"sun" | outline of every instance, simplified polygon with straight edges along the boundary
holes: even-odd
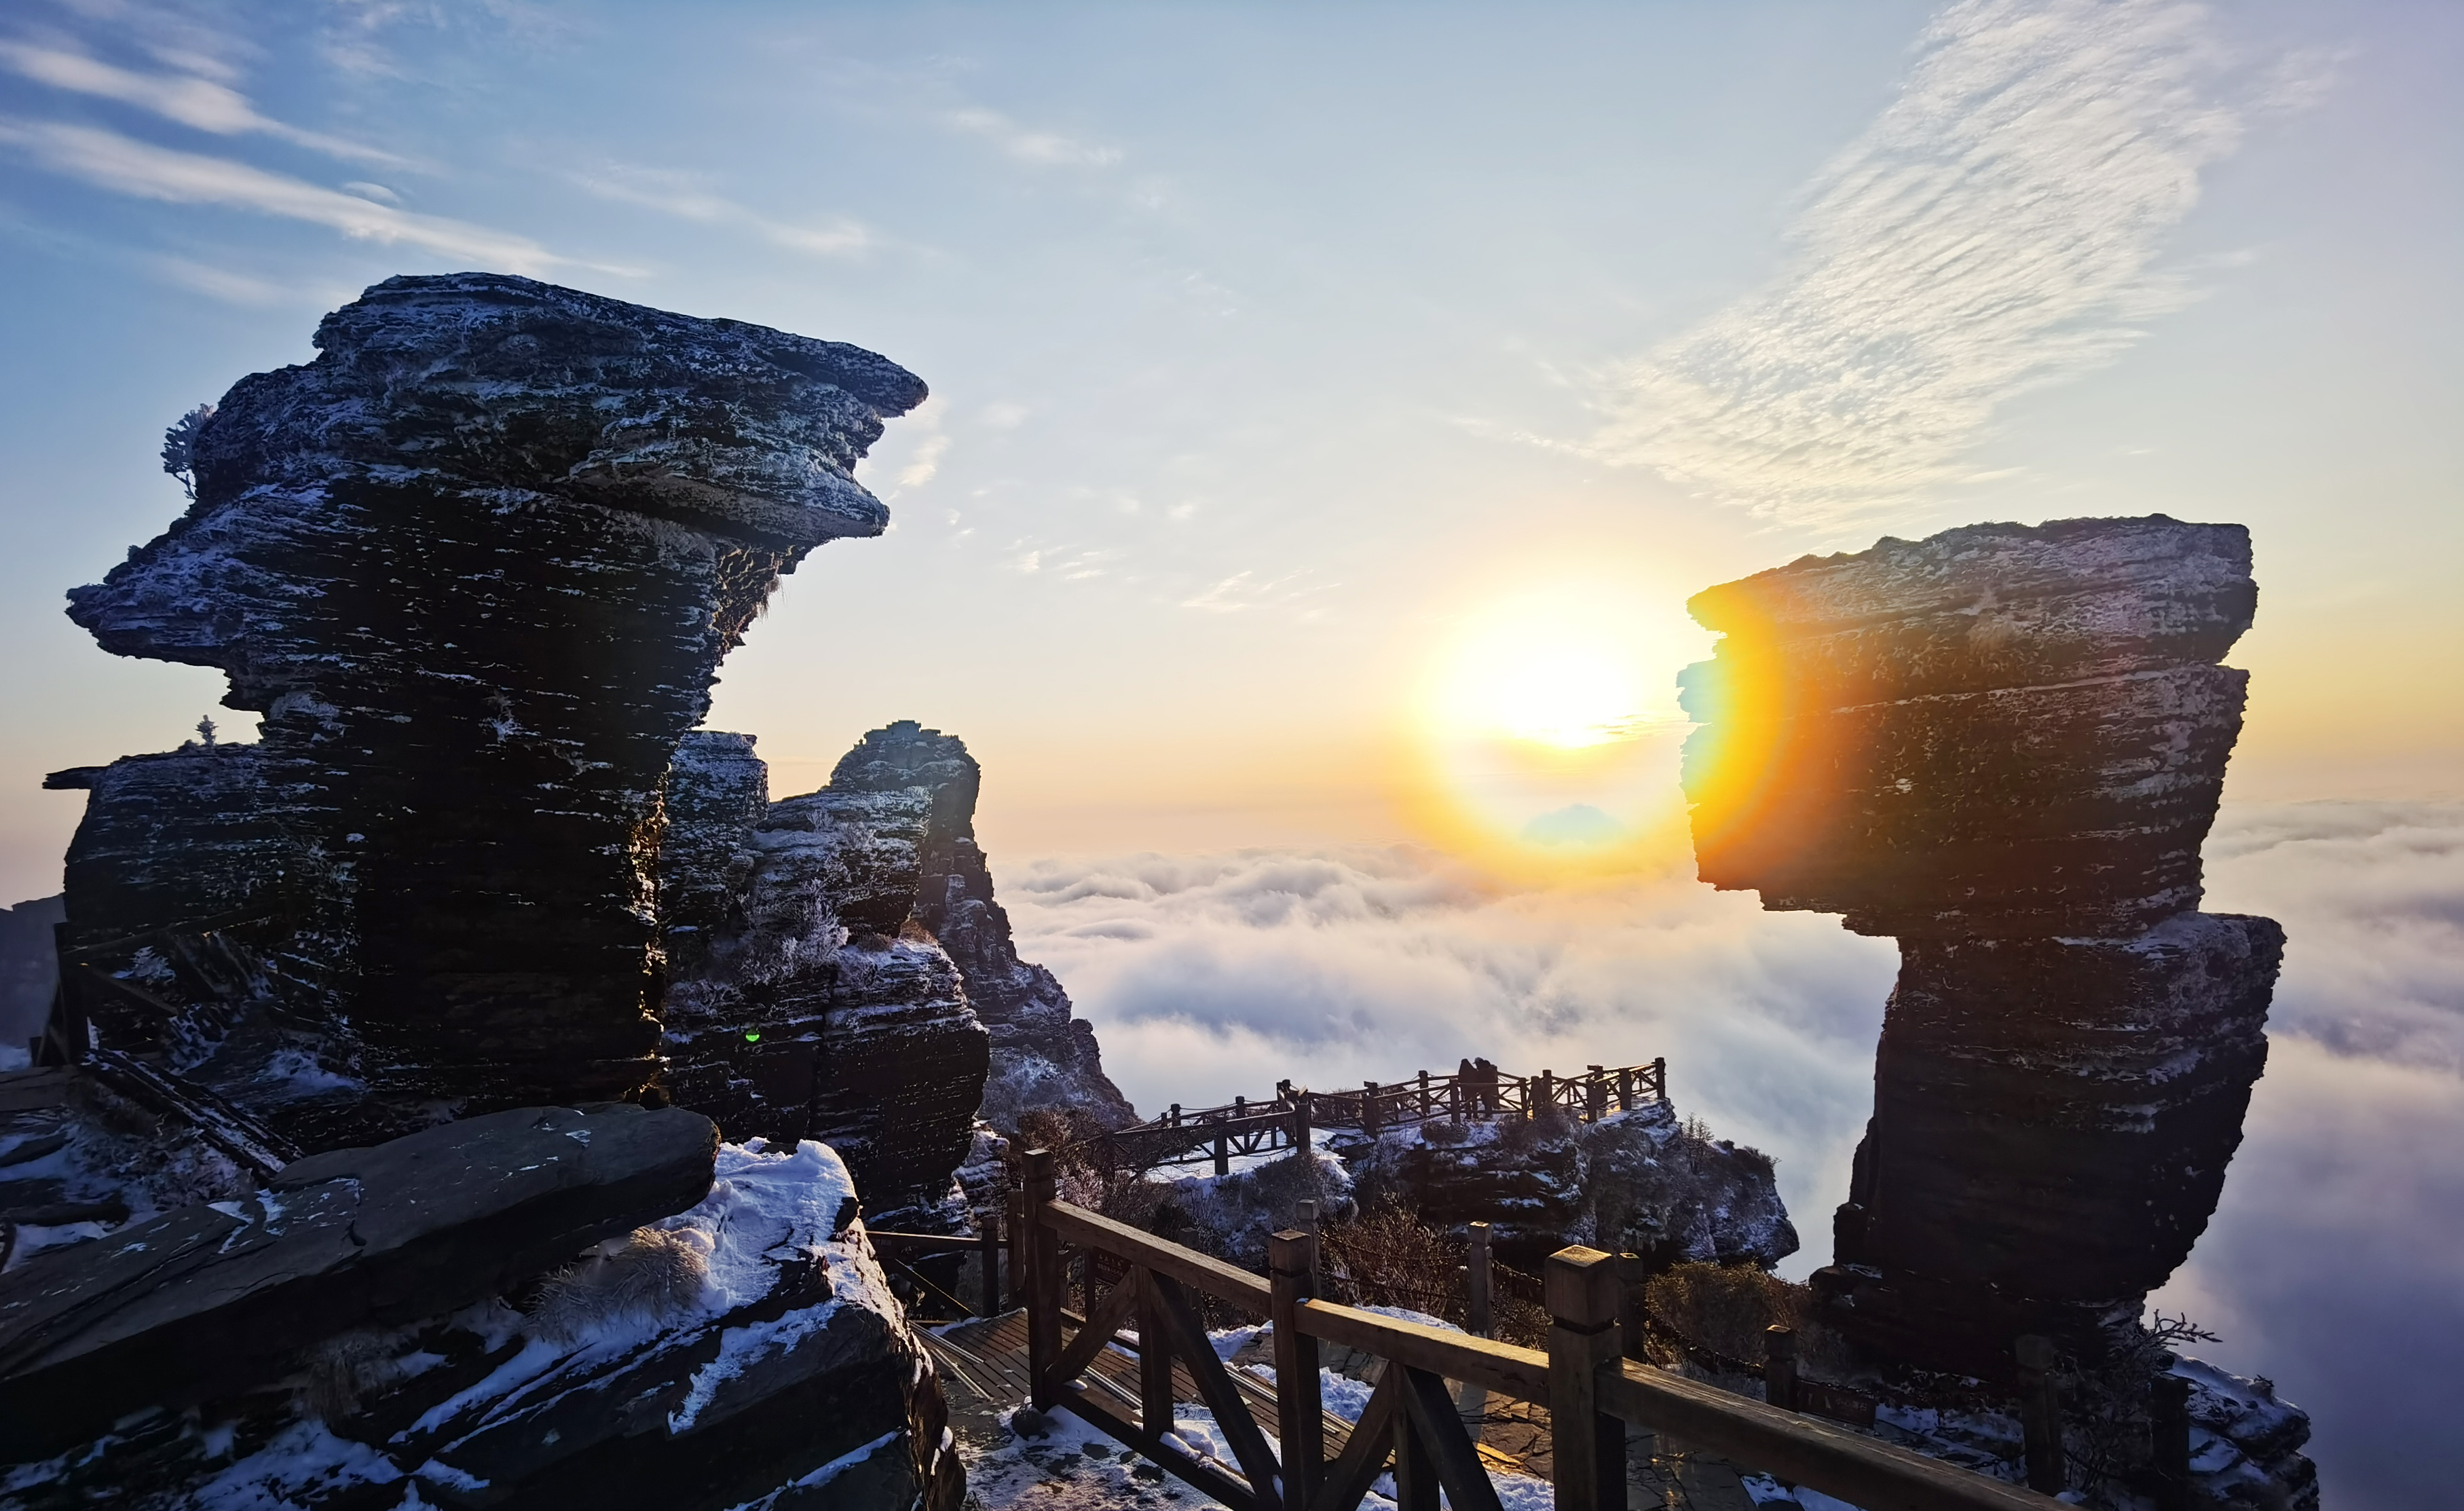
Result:
[[[1441,736],[1505,738],[1569,752],[1633,737],[1646,721],[1652,691],[1645,686],[1647,658],[1634,643],[1630,629],[1590,604],[1526,598],[1500,602],[1468,617],[1434,669],[1429,711],[1434,731]]]
[[[1511,869],[1557,872],[1633,863],[1663,846],[1672,820],[1683,820],[1676,779],[1676,747],[1687,723],[1675,702],[1674,671],[1697,653],[1683,631],[1628,583],[1564,578],[1530,583],[1451,618],[1447,633],[1428,646],[1420,702],[1421,798],[1415,807],[1424,831],[1450,850]]]

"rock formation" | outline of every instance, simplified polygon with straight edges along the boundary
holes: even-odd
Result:
[[[718,1144],[710,1121],[682,1109],[513,1108],[293,1163],[253,1193],[162,1213],[104,1237],[23,1259],[0,1278],[0,1500],[35,1511],[105,1503],[159,1511],[205,1505],[279,1505],[316,1511],[379,1506],[627,1505],[957,1511],[965,1492],[937,1380],[871,1255],[847,1169],[819,1143],[769,1150]],[[56,1158],[112,1142],[94,1101],[71,1098],[39,1132],[11,1118],[0,1160],[65,1139]],[[56,1069],[0,1079],[0,1102],[14,1093],[81,1075]]]
[[[56,895],[22,903],[0,911],[0,1065],[8,1062],[7,1051],[23,1051],[41,1031],[50,1011],[57,977],[55,928],[65,916],[62,899]]]
[[[847,1158],[870,1212],[902,1224],[961,1221],[965,1202],[951,1198],[952,1172],[968,1150],[979,1106],[996,1119],[1029,1096],[1126,1120],[1128,1106],[1102,1074],[1090,1028],[1070,1018],[1067,998],[1047,972],[1019,963],[971,828],[979,771],[958,740],[905,720],[865,735],[820,792],[769,801],[766,770],[746,735],[702,732],[685,737],[669,778],[670,843],[659,866],[671,976],[665,1010],[670,1095],[718,1119],[732,1137],[824,1138]]]
[[[1021,1113],[1035,1108],[1081,1109],[1109,1127],[1135,1121],[1134,1109],[1104,1073],[1092,1024],[1074,1017],[1069,996],[1047,969],[1020,960],[1007,914],[995,898],[988,863],[975,837],[974,817],[981,778],[978,764],[957,737],[903,720],[870,733],[835,766],[829,790],[847,793],[896,793],[921,788],[930,795],[913,919],[944,946],[963,975],[969,1000],[991,1035],[992,1063],[982,1114],[1001,1128],[1016,1128]]]
[[[1702,878],[1725,888],[1759,888],[1766,908],[1837,911],[1857,931],[1900,936],[1903,960],[1878,1051],[1876,1105],[1818,1288],[1842,1332],[1903,1365],[2005,1379],[2015,1335],[2043,1332],[2091,1359],[2186,1257],[2213,1210],[2266,1050],[2263,1027],[2283,942],[2269,919],[2200,913],[2200,853],[2241,719],[2246,673],[2217,665],[2255,609],[2246,531],[2158,517],[1973,527],[1793,564],[1699,594],[1691,612],[1727,639],[1684,678],[1687,709],[1703,726],[1687,743],[1684,771]]]
[[[261,744],[203,746],[59,775],[94,795],[68,861],[67,912],[77,945],[135,990],[79,989],[106,1042],[166,1054],[178,1069],[313,1147],[355,1143],[472,1110],[634,1094],[658,1072],[660,973],[652,875],[661,837],[660,793],[678,741],[706,712],[713,673],[780,579],[818,543],[882,531],[887,514],[850,476],[884,422],[922,401],[923,383],[875,354],[733,321],[689,318],[509,276],[472,274],[390,279],[321,322],[316,361],[238,383],[196,437],[194,506],[169,531],[72,599],[71,617],[110,651],[223,668],[231,706],[263,712]]]

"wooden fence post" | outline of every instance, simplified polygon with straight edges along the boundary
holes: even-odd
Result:
[[[1622,1113],[1632,1111],[1634,1104],[1634,1069],[1629,1066],[1620,1068],[1617,1073],[1619,1109]]]
[[[1419,1099],[1419,1109],[1420,1117],[1427,1118],[1432,1114],[1433,1107],[1432,1095],[1430,1089],[1430,1073],[1423,1069],[1418,1072]]]
[[[1485,1222],[1473,1222],[1468,1225],[1468,1247],[1466,1268],[1466,1330],[1474,1336],[1493,1338],[1493,1281],[1490,1225]]]
[[[1001,1215],[997,1209],[987,1207],[977,1214],[980,1297],[980,1315],[990,1317],[1002,1311],[1000,1268],[1001,1239]]]
[[[1600,1370],[1618,1358],[1618,1287],[1614,1256],[1595,1249],[1573,1245],[1549,1257],[1544,1277],[1544,1297],[1552,1320],[1549,1334],[1549,1393],[1553,1440],[1555,1511],[1624,1511],[1626,1500],[1623,1429],[1619,1419],[1601,1411]]]
[[[1219,1119],[1216,1123],[1212,1150],[1214,1174],[1220,1177],[1229,1174],[1229,1149],[1227,1126]]]
[[[1061,1316],[1066,1280],[1061,1261],[1059,1236],[1044,1218],[1044,1208],[1056,1197],[1057,1178],[1054,1154],[1047,1150],[1029,1150],[1024,1158],[1026,1189],[1023,1195],[1026,1251],[1026,1278],[1031,1403],[1040,1411],[1049,1411],[1058,1399],[1057,1384],[1049,1375],[1061,1350]]]
[[[1313,1229],[1292,1229],[1269,1237],[1268,1257],[1272,1295],[1270,1314],[1284,1484],[1281,1502],[1285,1507],[1307,1508],[1315,1495],[1324,1468],[1323,1416],[1318,1342],[1301,1331],[1297,1319],[1300,1303],[1313,1298],[1317,1287],[1317,1239]]]
[[[1529,1099],[1528,1115],[1535,1120],[1543,1116],[1554,1106],[1555,1078],[1551,1070],[1545,1067],[1539,1073],[1533,1084],[1533,1093]]]
[[[1652,1074],[1651,1081],[1656,1096],[1662,1102],[1668,1100],[1664,1057],[1656,1057],[1652,1063]]]
[[[1593,1064],[1588,1066],[1585,1089],[1586,1114],[1589,1121],[1598,1122],[1605,1113],[1606,1084],[1603,1065]]]
[[[1377,1103],[1377,1084],[1373,1080],[1364,1083],[1364,1089],[1361,1095],[1363,1131],[1374,1136],[1379,1131],[1380,1117]]]
[[[1309,1092],[1303,1091],[1294,1096],[1289,1135],[1293,1150],[1306,1154],[1312,1150],[1312,1125],[1310,1100]]]
[[[2189,1511],[2189,1379],[2167,1373],[2157,1375],[2150,1383],[2150,1409],[2153,1466],[2158,1477],[2157,1502],[2160,1511]]]
[[[2063,1447],[2057,1349],[2051,1339],[2038,1335],[2024,1335],[2014,1341],[2013,1355],[2018,1366],[2017,1382],[2028,1486],[2050,1495],[2063,1490],[2067,1477]]]
[[[1646,1306],[1647,1285],[1651,1273],[1649,1263],[1640,1256],[1629,1253],[1617,1255],[1617,1265],[1620,1295],[1619,1325],[1621,1350],[1624,1357],[1639,1362],[1647,1362],[1646,1347],[1648,1326]]]
[[[1782,1325],[1771,1325],[1764,1331],[1765,1359],[1764,1375],[1767,1403],[1783,1410],[1797,1411],[1797,1340],[1792,1328]]]

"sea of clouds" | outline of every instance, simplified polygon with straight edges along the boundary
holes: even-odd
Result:
[[[1752,894],[1719,894],[1678,870],[1548,887],[1509,886],[1419,848],[1335,848],[1037,861],[1000,876],[1024,955],[1054,968],[1101,1036],[1108,1068],[1144,1112],[1270,1094],[1279,1078],[1325,1088],[1451,1068],[1459,1057],[1485,1054],[1516,1073],[1666,1058],[1676,1106],[1771,1153],[1807,1248],[1784,1268],[1797,1276],[1827,1259],[1829,1213],[1845,1193],[1849,1157],[1870,1106],[1873,1047],[1897,959],[1892,942],[1849,935],[1830,916],[1763,913]],[[2209,909],[2263,913],[2284,922],[2291,941],[2270,1024],[2273,1049],[2219,1212],[2191,1261],[2157,1300],[2223,1335],[2202,1352],[2229,1368],[2267,1375],[2314,1414],[2330,1502],[2427,1506],[2464,1477],[2464,1441],[2407,1358],[2444,1373],[2464,1345],[2464,803],[2330,803],[2229,807],[2208,843]]]

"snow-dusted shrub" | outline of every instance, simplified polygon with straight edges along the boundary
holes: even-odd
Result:
[[[614,1322],[636,1319],[657,1321],[697,1305],[709,1278],[710,1237],[695,1227],[673,1230],[639,1228],[611,1252],[598,1253],[545,1279],[530,1315],[533,1330],[551,1341],[571,1344]]]

